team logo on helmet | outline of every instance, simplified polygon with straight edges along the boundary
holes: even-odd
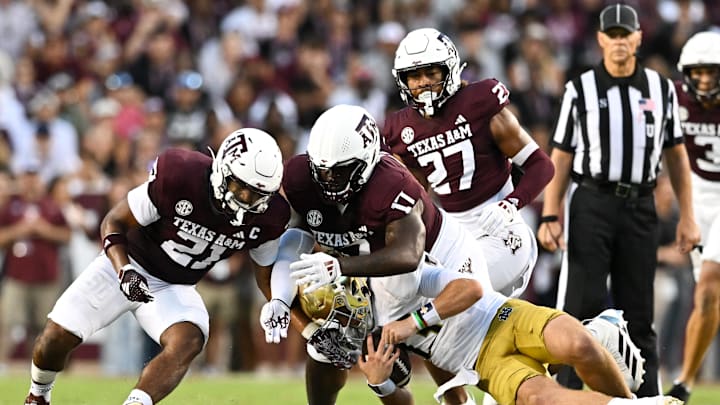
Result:
[[[175,205],[175,210],[178,215],[182,216],[186,216],[191,214],[193,210],[193,206],[191,202],[183,199],[183,200],[178,201]]]
[[[401,140],[406,144],[410,144],[414,139],[415,134],[413,129],[410,127],[404,127],[401,132]]]
[[[316,227],[320,225],[323,221],[323,217],[321,212],[317,210],[310,210],[307,214],[306,216],[306,220],[309,225],[313,227]]]
[[[513,255],[522,247],[522,238],[518,235],[509,230],[508,235],[504,240],[504,245],[510,249]]]

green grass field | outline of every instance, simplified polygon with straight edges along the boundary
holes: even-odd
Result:
[[[234,374],[215,377],[190,376],[168,397],[161,403],[176,405],[228,405],[232,404],[245,405],[305,405],[305,398],[303,380],[299,378],[263,378],[248,374]],[[135,382],[135,378],[113,378],[90,376],[75,374],[67,374],[59,377],[53,393],[52,405],[92,405],[121,404],[127,394]],[[0,377],[0,405],[19,405],[24,398],[28,385],[28,377],[14,374]],[[337,405],[381,404],[366,387],[362,378],[353,377],[341,392]],[[415,396],[417,405],[436,405],[432,397],[435,387],[426,377],[422,376],[411,381],[411,388]],[[720,386],[701,385],[694,390],[691,400],[691,405],[720,405]],[[477,399],[481,398],[481,391],[473,389]]]

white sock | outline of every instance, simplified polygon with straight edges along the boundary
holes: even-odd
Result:
[[[42,370],[33,363],[31,365],[31,378],[30,393],[36,396],[41,396],[45,398],[45,400],[49,402],[51,398],[51,392],[56,376],[58,372],[54,371]]]
[[[124,405],[153,405],[153,402],[150,396],[145,392],[141,390],[137,389],[133,389],[123,404]]]

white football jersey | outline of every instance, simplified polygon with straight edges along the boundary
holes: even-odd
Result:
[[[422,334],[416,334],[407,340],[406,344],[419,354],[426,356],[435,366],[453,373],[457,373],[462,369],[473,370],[483,342],[492,321],[497,311],[508,298],[501,294],[493,291],[486,291],[481,300],[477,301],[472,307],[456,315],[443,320],[439,328],[430,328]]]
[[[703,245],[703,251],[701,255],[693,254],[694,276],[697,281],[700,275],[700,267],[701,261],[706,260],[720,262],[720,203],[720,182],[712,181],[701,178],[694,173],[691,173],[694,211],[697,223],[701,231],[701,245]]]
[[[517,215],[515,221],[508,226],[497,236],[482,235],[482,227],[479,221],[479,213],[490,204],[495,204],[512,191],[512,183],[509,181],[497,194],[480,205],[466,211],[445,213],[467,229],[478,242],[482,250],[489,270],[492,283],[496,290],[510,297],[517,298],[524,292],[528,285],[538,256],[538,250],[535,236],[532,230],[524,221],[521,215]]]

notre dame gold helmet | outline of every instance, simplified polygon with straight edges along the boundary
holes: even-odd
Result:
[[[341,328],[346,338],[350,340],[356,348],[362,347],[362,343],[366,335],[374,326],[371,298],[371,293],[365,278],[341,276],[335,283],[323,287],[310,293],[304,293],[304,286],[300,286],[299,298],[302,309],[310,318],[319,323],[323,327]]]

